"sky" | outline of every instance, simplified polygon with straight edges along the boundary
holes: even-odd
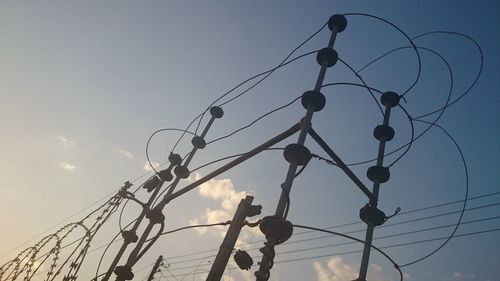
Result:
[[[377,1],[113,1],[0,1],[0,219],[3,227],[0,242],[0,265],[14,258],[17,253],[68,223],[82,219],[129,180],[137,187],[152,174],[144,152],[149,135],[160,128],[184,128],[218,97],[249,77],[276,66],[297,46],[321,27],[332,14],[363,13],[385,18],[412,37],[434,30],[460,32],[476,40],[484,53],[481,77],[465,97],[448,108],[438,123],[455,139],[466,160],[470,200],[456,236],[433,256],[403,269],[405,280],[474,281],[495,281],[500,276],[499,201],[500,173],[500,81],[500,3],[496,1]],[[374,244],[383,248],[399,264],[409,263],[436,249],[444,240],[415,243],[449,236],[459,217],[461,202],[434,208],[427,207],[463,200],[467,181],[459,150],[443,131],[435,127],[413,143],[411,150],[391,167],[391,179],[381,187],[379,208],[389,216],[400,206],[401,212],[376,231]],[[288,165],[280,150],[270,150],[259,155],[171,202],[165,209],[166,231],[189,225],[222,222],[231,218],[240,200],[247,194],[263,207],[262,214],[251,221],[274,213]],[[371,88],[402,94],[413,82],[419,69],[415,52],[409,48],[394,52],[359,72],[366,64],[392,49],[409,46],[408,40],[390,25],[364,16],[349,15],[347,29],[338,35],[334,46],[340,58],[356,70]],[[474,43],[465,37],[447,34],[431,34],[414,40],[420,48],[421,74],[417,84],[406,95],[402,104],[413,118],[442,107],[451,89],[452,100],[467,92],[481,67],[481,56]],[[363,239],[364,227],[357,214],[368,200],[338,168],[314,158],[293,183],[288,220],[295,224],[323,228],[358,222],[358,224],[330,229]],[[376,158],[378,143],[373,136],[373,130],[383,119],[370,93],[359,87],[343,85],[322,88],[327,100],[325,108],[313,116],[312,126],[347,164]],[[359,268],[362,246],[334,236],[295,228],[289,243],[278,246],[270,280],[300,280],[335,281],[356,279]],[[208,130],[207,142],[228,134],[272,110],[286,104],[314,86],[319,68],[313,53],[279,69],[248,93],[222,106],[225,115]],[[183,231],[163,236],[134,267],[137,281],[146,277],[159,254],[167,259],[156,280],[204,280],[227,228],[217,227]],[[305,110],[297,101],[232,136],[198,151],[189,167],[193,169],[211,161],[250,150],[292,126],[304,116]],[[78,277],[86,281],[95,275],[103,248],[120,230],[117,211],[96,235]],[[153,164],[165,163],[180,133],[168,131],[153,136],[148,153]],[[407,143],[411,136],[410,123],[401,108],[392,111],[390,123],[397,135],[386,145],[389,152]],[[376,252],[372,254],[367,281],[399,280],[392,265]],[[258,230],[245,227],[236,246],[258,257],[263,237]],[[349,69],[340,62],[328,69],[324,83],[361,83]],[[296,52],[293,57],[326,47],[330,34],[326,28]],[[258,258],[253,258],[255,264],[250,271],[240,271],[232,261],[221,280],[252,280]],[[222,161],[199,170],[180,183],[177,190],[227,162]],[[122,225],[134,220],[141,209],[130,201],[123,210]],[[120,243],[113,243],[103,258],[99,273],[106,270]],[[374,162],[351,167],[366,185],[371,186],[365,172]],[[181,140],[174,152],[184,155],[192,148],[189,136]],[[312,153],[327,156],[309,137],[305,143]],[[274,147],[281,148],[298,140],[294,135]],[[414,121],[417,136],[428,125]],[[452,81],[446,65],[432,50],[448,61],[453,75]],[[146,201],[148,193],[141,188],[135,196]],[[224,102],[246,89],[242,87],[219,102]],[[77,231],[66,238],[68,242],[83,235]],[[386,164],[398,159],[400,152],[386,158]],[[433,122],[436,114],[422,119]],[[43,264],[40,271],[48,270],[49,264]],[[43,273],[32,280],[43,280]]]

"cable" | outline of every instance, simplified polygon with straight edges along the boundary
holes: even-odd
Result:
[[[422,37],[434,34],[443,34],[460,36],[465,38],[473,43],[479,52],[480,56],[480,66],[478,71],[473,81],[466,91],[459,96],[444,107],[442,107],[428,113],[415,117],[416,119],[426,117],[442,110],[449,107],[457,102],[470,92],[477,82],[482,73],[484,62],[483,52],[481,47],[476,40],[465,34],[457,32],[445,31],[432,31],[413,37],[412,40],[416,40]],[[410,47],[400,47],[389,51],[385,53],[373,60],[368,63],[357,71],[360,72],[372,64],[390,54],[394,52],[403,49]]]
[[[151,140],[157,133],[165,131],[179,131],[184,133],[182,134],[188,133],[192,135],[196,136],[196,134],[192,132],[188,131],[188,129],[182,130],[184,129],[172,128],[162,128],[164,129],[160,129],[153,132],[149,137],[146,144],[146,158],[149,165],[154,172],[154,173],[158,175],[158,171],[156,170],[154,166],[150,160],[149,153],[149,145]]]
[[[359,73],[354,70],[350,65],[340,58],[337,59],[346,66],[362,83],[368,91],[374,100],[382,115],[383,117],[384,113],[383,110],[377,99],[373,93],[364,80]]]
[[[444,62],[448,69],[450,76],[450,89],[448,93],[448,97],[445,103],[445,106],[441,108],[441,112],[439,116],[433,121],[436,122],[442,117],[451,97],[453,86],[454,81],[453,76],[453,72],[451,71],[451,67],[445,58],[438,53],[431,49],[423,47],[416,47],[419,49],[425,50],[430,52],[436,55]],[[415,141],[419,139],[428,132],[428,130],[433,126],[429,126],[407,143],[394,150],[385,154],[384,157],[391,155],[409,146]],[[364,161],[347,164],[347,166],[355,166],[369,163],[377,160],[377,158],[372,158]],[[364,87],[363,85],[352,83],[348,85],[360,87]],[[406,112],[404,113],[407,114],[408,118],[414,120],[414,118]],[[330,84],[326,84],[323,86],[330,86],[335,83],[331,83]],[[371,89],[378,92],[382,94],[382,92],[372,88]],[[408,147],[403,155],[409,150]],[[403,49],[408,47],[400,47]],[[399,161],[399,159],[396,160]]]
[[[462,209],[458,220],[455,227],[452,232],[446,240],[437,248],[428,254],[422,257],[415,260],[402,265],[402,267],[408,266],[419,262],[431,256],[445,246],[451,239],[458,229],[459,226],[464,214],[467,202],[468,195],[469,191],[469,178],[467,166],[462,150],[457,142],[442,126],[425,121],[421,120],[414,120],[420,122],[433,125],[437,127],[448,136],[448,137],[454,144],[458,150],[464,167],[465,173],[466,185],[464,199]]]
[[[375,246],[372,244],[368,244],[364,241],[360,239],[351,236],[336,232],[324,229],[307,226],[293,224],[294,227],[302,228],[307,229],[323,232],[332,234],[346,238],[368,245],[372,248],[380,253],[388,259],[393,265],[399,273],[400,275],[400,280],[402,281],[403,279],[403,274],[400,268],[400,267],[392,258],[379,248]]]
[[[421,71],[421,61],[420,54],[416,46],[413,41],[404,31],[394,24],[389,21],[377,16],[372,15],[363,13],[348,13],[342,15],[347,16],[361,16],[373,18],[379,20],[388,24],[394,28],[402,34],[409,42],[413,47],[416,55],[417,57],[418,65],[418,69],[417,76],[415,80],[411,86],[405,91],[403,93],[401,96],[404,98],[404,97],[417,83],[420,77]]]
[[[447,206],[463,202],[465,200],[456,200],[443,203],[436,204],[425,207],[410,210],[398,213],[398,216],[424,211]],[[452,211],[443,213],[410,220],[381,226],[379,228],[402,224],[412,222],[420,221],[433,218],[454,214],[461,212],[462,211]],[[216,251],[218,249],[209,249],[186,254],[168,257],[169,260],[180,258]],[[495,192],[476,196],[468,198],[468,201],[472,201],[493,196],[500,194],[500,190],[499,192]],[[330,226],[325,229],[334,229],[342,227],[360,224],[363,224],[363,222],[357,221],[348,223]],[[465,211],[471,211],[500,205],[500,201],[499,203],[488,204],[466,209]],[[301,232],[294,233],[294,237],[298,236],[314,232],[315,231],[305,231]],[[260,243],[266,240],[258,240],[253,242],[249,243],[250,244]],[[294,241],[290,242],[286,242],[285,244],[295,242]],[[317,239],[326,238],[324,237],[320,237]],[[311,241],[309,240],[303,240],[306,241]]]
[[[357,253],[361,253],[363,250],[355,250],[353,251],[339,252],[313,256],[296,258],[285,260],[279,260],[274,262],[275,264],[282,263],[286,263],[300,261],[315,259],[336,256],[351,254]],[[404,246],[407,246],[420,244],[438,241],[446,239],[448,237],[437,237],[433,238],[402,243],[394,244],[378,247],[380,249],[386,249]],[[500,231],[500,228],[492,228],[494,229],[489,229],[478,231],[465,233],[454,236],[454,238],[471,236],[488,233]],[[182,267],[176,268],[171,269],[171,271],[176,271],[184,269],[194,268],[194,266],[186,266]],[[262,257],[260,256],[252,256],[253,259]],[[174,276],[182,276],[185,274],[177,274]]]
[[[253,85],[241,93],[225,102],[219,106],[222,106],[240,97],[247,92],[259,84],[271,75],[275,70],[280,68],[297,59],[316,52],[318,51],[314,51],[298,57],[287,62],[286,62],[297,50],[308,42],[324,29],[327,24],[326,22],[322,27],[311,35],[305,40],[295,48],[275,67],[269,70],[256,75],[242,82],[225,93],[216,99],[207,107],[205,111],[192,120],[185,130],[188,130],[193,123],[199,118],[199,122],[196,129],[198,129],[205,113],[209,110],[211,106],[215,105],[218,101],[225,97],[244,84],[254,79],[263,75],[267,75],[261,79]],[[176,148],[178,144],[184,136],[184,132],[174,145],[172,151]]]
[[[295,98],[291,101],[284,105],[278,107],[262,115],[248,124],[226,135],[217,138],[206,143],[208,144],[205,145],[208,145],[226,138],[230,137],[239,132],[250,127],[262,119],[270,115],[291,105],[301,98],[301,96]]]

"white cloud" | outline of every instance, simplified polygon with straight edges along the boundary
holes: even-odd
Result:
[[[68,148],[76,146],[76,143],[72,140],[62,135],[57,135],[56,137],[59,142],[66,148]]]
[[[123,149],[119,149],[118,152],[124,156],[130,159],[134,158],[133,157],[133,154],[132,153],[128,151]]]
[[[454,275],[453,276],[454,280],[473,280],[475,279],[475,275],[473,274],[460,272],[456,272],[452,274]]]
[[[204,214],[197,218],[189,220],[190,225],[203,224],[209,224],[227,221],[232,219],[239,203],[247,195],[247,191],[236,191],[232,182],[230,179],[213,179],[201,185],[199,189],[199,193],[202,197],[220,201],[220,209],[213,209],[207,208]],[[214,228],[210,229],[211,233],[220,236],[224,236],[227,229],[225,228],[220,229]],[[197,228],[198,233],[201,235],[208,233],[209,229],[205,228]],[[195,175],[196,180],[199,179],[199,175]]]
[[[151,167],[152,164],[152,166],[156,169],[160,167],[160,163],[155,162],[151,162],[151,164],[151,166],[147,161],[146,161],[145,165],[143,167],[144,171],[151,171],[153,170]]]
[[[348,264],[343,261],[341,257],[332,257],[327,262],[326,266],[321,263],[317,261],[313,263],[314,268],[316,272],[318,281],[338,281],[353,280],[357,279],[358,275],[358,267]],[[382,268],[375,264],[371,264],[367,276],[370,281],[393,281],[392,277],[386,277],[382,276]]]
[[[62,161],[60,163],[60,167],[68,171],[71,171],[76,169],[76,166],[66,162]]]

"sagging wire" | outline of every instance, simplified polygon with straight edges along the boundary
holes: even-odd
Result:
[[[384,22],[389,25],[396,29],[399,32],[407,39],[412,46],[415,52],[417,58],[418,66],[418,71],[415,80],[410,87],[401,94],[401,97],[405,98],[404,97],[418,82],[420,78],[422,65],[421,60],[420,54],[417,47],[416,46],[411,38],[400,28],[386,19],[376,16],[368,14],[362,13],[347,13],[342,15],[347,16],[362,16],[372,18]]]
[[[341,233],[328,230],[319,228],[301,225],[293,224],[293,227],[301,228],[306,229],[318,231],[328,233],[339,236],[359,242],[363,244],[366,244],[366,242],[360,239]],[[403,274],[401,270],[399,265],[387,254],[379,248],[375,246],[372,244],[368,245],[375,250],[380,253],[390,261],[398,272],[399,272],[400,276],[400,281],[403,281]]]
[[[186,133],[196,136],[196,134],[192,132],[188,131],[188,129],[170,128],[163,128],[153,132],[149,137],[147,141],[145,150],[146,152],[146,157],[148,164],[154,173],[159,176],[158,172],[150,160],[149,153],[149,146],[152,139],[157,133],[165,131],[174,131],[183,132],[183,134],[187,134]]]
[[[349,64],[340,58],[337,59],[348,68],[362,83],[368,91],[374,100],[382,115],[383,117],[384,113],[384,112],[382,108],[377,99],[370,88],[365,81],[358,72],[353,69]]]
[[[437,252],[441,249],[452,239],[459,227],[461,223],[466,207],[468,197],[469,189],[469,177],[467,165],[464,155],[457,141],[441,126],[435,123],[427,122],[429,121],[419,120],[415,119],[414,121],[425,123],[438,128],[451,140],[457,149],[459,153],[464,167],[466,184],[465,187],[465,192],[462,209],[460,212],[459,218],[452,232],[451,233],[440,246],[428,254],[422,257],[415,260],[402,265],[401,267],[405,267],[419,262],[431,256]]]
[[[199,118],[199,122],[195,131],[196,133],[199,128],[203,117],[209,109],[219,101],[243,85],[250,81],[263,75],[266,76],[260,79],[260,80],[250,87],[243,92],[225,102],[221,104],[221,106],[226,104],[230,102],[244,94],[262,82],[278,69],[298,59],[317,52],[317,50],[305,54],[297,57],[287,62],[288,59],[299,49],[313,38],[318,34],[327,26],[327,22],[322,25],[322,27],[315,32],[306,39],[290,52],[277,66],[270,69],[254,76],[240,83],[225,93],[220,96],[216,99],[200,114],[194,119],[190,122],[186,129],[187,131]],[[177,146],[182,139],[186,133],[183,133],[176,142],[171,150],[174,151]]]

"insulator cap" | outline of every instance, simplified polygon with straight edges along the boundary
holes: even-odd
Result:
[[[246,251],[242,250],[237,250],[234,255],[233,257],[236,263],[239,267],[240,269],[245,270],[249,270],[253,264],[253,260],[249,254]]]
[[[190,173],[189,169],[187,167],[180,165],[174,168],[174,172],[178,177],[185,178],[189,177]]]
[[[118,266],[114,269],[114,273],[118,276],[119,279],[128,280],[132,280],[134,276],[133,271],[132,273],[131,267],[127,266]]]
[[[171,168],[163,170],[159,172],[158,171],[158,176],[164,181],[168,182],[172,180],[173,179],[173,175],[171,173]]]
[[[199,136],[194,136],[191,141],[194,147],[198,149],[201,149],[205,148],[206,144],[205,140],[201,137]]]
[[[302,166],[308,163],[312,157],[311,153],[310,152],[304,145],[298,144],[290,144],[285,147],[284,152],[284,157],[289,163],[293,163]]]
[[[395,134],[395,132],[393,128],[388,125],[379,125],[377,126],[376,126],[373,133],[375,138],[380,141],[388,141],[392,140]]]
[[[302,96],[301,101],[302,105],[305,109],[309,109],[310,105],[315,112],[319,111],[323,109],[326,103],[326,99],[324,95],[321,92],[317,91],[306,91]]]
[[[375,226],[379,226],[383,224],[386,220],[386,216],[384,212],[380,210],[376,207],[369,205],[371,204],[366,204],[365,206],[360,209],[359,214],[361,220],[367,224],[372,224]]]
[[[288,240],[292,236],[293,232],[293,227],[291,223],[283,218],[278,216],[268,216],[263,218],[261,223],[259,227],[261,231],[267,238],[271,237],[275,239],[276,243],[274,244],[280,244]]]
[[[322,48],[317,54],[316,58],[317,62],[321,65],[326,64],[327,67],[331,67],[331,66],[335,65],[338,60],[338,54],[334,49],[330,48]]]
[[[168,158],[168,159],[172,166],[176,166],[181,164],[182,162],[182,158],[179,154],[171,153],[170,154]]]
[[[395,92],[389,91],[384,93],[383,93],[381,97],[381,101],[384,106],[390,107],[394,107],[398,105],[401,97],[397,94]]]
[[[214,106],[210,108],[210,113],[213,117],[218,118],[222,118],[224,113],[221,107],[217,106]]]
[[[165,218],[166,217],[162,214],[161,210],[160,210],[153,209],[149,211],[146,216],[152,222],[155,224],[161,223],[164,222]]]
[[[337,31],[339,33],[345,30],[347,25],[347,20],[345,16],[339,14],[335,14],[329,18],[328,25],[329,29],[332,31],[335,26]]]
[[[160,178],[156,176],[154,176],[146,182],[143,186],[143,188],[147,190],[147,192],[151,192],[152,191],[156,188],[160,181]]]
[[[367,171],[367,178],[373,182],[385,183],[389,180],[390,176],[389,168],[380,166],[371,166]]]
[[[138,237],[135,232],[134,232],[130,230],[125,230],[121,232],[123,238],[126,243],[134,243],[138,241]]]

